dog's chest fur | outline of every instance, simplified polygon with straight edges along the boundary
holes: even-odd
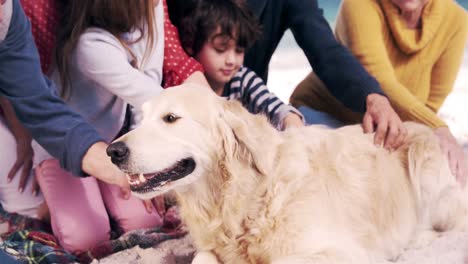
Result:
[[[294,180],[282,178],[282,173],[272,173],[266,176],[248,166],[236,168],[237,175],[232,175],[229,184],[223,183],[215,183],[212,187],[202,184],[192,188],[196,191],[179,194],[182,218],[187,226],[196,246],[199,251],[210,251],[215,253],[219,260],[223,263],[270,263],[272,259],[271,251],[279,255],[294,246],[285,242],[275,234],[282,233],[279,229],[293,229],[288,220],[288,213],[284,211],[289,208],[288,204],[294,201],[294,196],[299,192],[310,191],[309,187],[304,189],[304,178],[307,174],[305,169],[301,166],[287,169],[290,174],[293,170],[296,176]],[[304,204],[292,206],[300,211]],[[212,174],[219,175],[223,173],[217,172]],[[306,161],[303,166],[308,166]]]
[[[248,190],[249,194],[245,193],[237,193],[231,190],[223,194],[216,198],[213,197],[209,198],[205,197],[199,193],[187,196],[185,195],[179,197],[181,208],[181,216],[187,226],[196,246],[199,251],[210,251],[215,253],[219,260],[223,263],[271,263],[271,256],[267,254],[270,248],[280,248],[272,245],[278,242],[273,239],[274,231],[279,225],[267,204],[271,204],[265,182],[261,183],[254,188]],[[238,201],[235,203],[225,202],[225,198],[231,201]]]

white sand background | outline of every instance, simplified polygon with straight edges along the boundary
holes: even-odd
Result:
[[[408,264],[468,264],[464,259],[468,254],[468,233],[450,233],[443,236],[428,246],[423,248],[404,252],[396,262],[379,262],[379,264],[389,263]],[[275,92],[280,98],[287,102],[294,88],[310,71],[310,67],[302,51],[297,48],[280,48],[273,57],[271,64],[268,85],[271,91]],[[94,263],[109,264],[165,263],[169,264],[182,263],[189,263],[193,255],[194,249],[190,242],[190,238],[187,236],[182,239],[167,241],[155,248],[143,249],[136,247],[110,256]],[[462,68],[459,73],[454,89],[442,107],[439,114],[448,124],[453,133],[468,152],[468,52],[465,52]]]

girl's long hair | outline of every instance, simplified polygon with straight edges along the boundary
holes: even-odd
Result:
[[[133,42],[141,41],[146,31],[148,41],[143,59],[150,54],[155,40],[154,31],[154,0],[61,0],[62,8],[63,11],[59,26],[55,56],[55,61],[60,77],[61,87],[61,96],[66,99],[70,97],[71,85],[69,72],[72,53],[76,46],[81,35],[90,27],[96,27],[101,28],[109,32],[118,39],[133,59],[132,64],[138,65],[135,55],[132,53],[127,44],[120,36],[124,33],[139,30],[141,33],[140,37]]]

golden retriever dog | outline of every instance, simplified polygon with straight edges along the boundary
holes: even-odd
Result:
[[[438,142],[430,128],[413,123],[406,123],[409,133],[407,143],[396,151],[390,152],[373,144],[373,135],[364,133],[359,125],[332,130],[321,127],[292,128],[282,132],[275,130],[264,116],[249,114],[239,102],[226,100],[197,86],[186,85],[167,90],[143,106],[144,118],[140,126],[109,145],[108,153],[114,163],[128,175],[133,194],[146,199],[174,190],[178,198],[181,216],[198,250],[193,263],[329,263],[372,263],[378,260],[395,259],[407,248],[427,245],[442,232],[453,230],[468,230],[467,195],[450,172],[446,157],[441,153]]]

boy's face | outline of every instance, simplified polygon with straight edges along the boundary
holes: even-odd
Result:
[[[205,75],[212,88],[216,91],[223,88],[226,83],[230,81],[242,65],[244,60],[244,49],[237,46],[236,41],[228,36],[223,35],[219,35],[219,30],[205,42],[200,51],[195,57],[203,66],[205,70]]]

